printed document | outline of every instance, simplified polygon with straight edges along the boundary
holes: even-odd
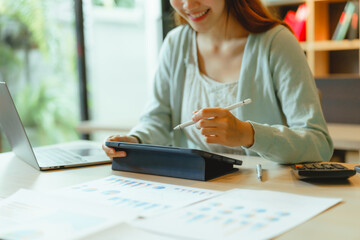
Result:
[[[118,176],[113,175],[102,179],[57,190],[53,193],[69,197],[90,201],[109,206],[112,206],[117,209],[123,209],[130,212],[131,217],[145,217],[159,214],[182,207],[213,197],[222,193],[221,191],[208,190],[204,189],[194,188],[148,181]]]
[[[0,239],[24,239],[28,240],[37,239],[75,239],[86,236],[93,233],[119,224],[125,220],[122,216],[123,212],[106,206],[102,206],[72,199],[56,196],[50,194],[26,190],[19,190],[18,192],[5,199],[0,202]]]
[[[194,239],[267,239],[272,238],[306,221],[341,201],[341,199],[312,197],[271,191],[248,190],[236,189],[226,192],[219,196],[163,215],[141,220],[136,220],[132,224],[137,227],[161,233]]]

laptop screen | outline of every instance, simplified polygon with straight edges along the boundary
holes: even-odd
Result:
[[[33,152],[33,150],[27,136],[19,116],[12,98],[7,86],[5,82],[0,82],[0,125],[2,130],[6,135],[14,153],[19,157],[35,168],[40,169]]]

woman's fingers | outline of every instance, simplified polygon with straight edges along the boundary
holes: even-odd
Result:
[[[218,144],[224,144],[222,138],[218,136],[214,135],[208,135],[206,136],[205,137],[205,142],[209,143]]]
[[[200,129],[203,128],[216,127],[218,125],[217,120],[219,119],[215,119],[214,118],[210,119],[202,119],[200,120],[195,124],[196,128]]]
[[[138,141],[135,137],[129,136],[114,135],[107,137],[104,141],[104,145],[103,143],[102,148],[106,154],[108,156],[112,159],[115,157],[124,157],[126,156],[126,152],[124,151],[117,151],[113,148],[109,147],[108,148],[105,144],[106,141],[112,141],[127,142],[138,143]]]
[[[200,133],[204,136],[204,140],[208,143],[214,143],[229,146],[252,146],[254,141],[254,132],[250,123],[243,122],[236,118],[229,110],[221,108],[206,108],[201,110],[194,114],[193,119],[196,123],[196,127],[200,130]]]
[[[194,114],[192,120],[195,122],[197,122],[202,119],[207,119],[211,118],[222,117],[226,116],[229,112],[227,109],[221,108],[205,108],[200,110]]]
[[[214,128],[201,128],[200,133],[205,136],[210,136],[221,135],[222,130],[218,128],[212,127]]]
[[[126,156],[126,152],[124,151],[115,151],[115,149],[113,148],[108,147],[104,145],[102,145],[102,147],[107,156],[113,160],[113,158],[118,157],[124,157]]]

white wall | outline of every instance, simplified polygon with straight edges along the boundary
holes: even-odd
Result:
[[[93,121],[106,125],[114,125],[124,128],[131,128],[138,122],[140,115],[144,109],[148,96],[149,88],[157,63],[157,57],[162,38],[161,34],[160,7],[160,0],[142,0],[137,2],[138,6],[136,10],[131,12],[122,10],[116,11],[105,10],[103,9],[97,10],[93,8],[90,12],[91,20],[88,26],[87,36],[88,40],[88,62],[90,89],[90,113]],[[114,133],[102,133],[100,132],[92,136],[94,140],[101,140],[106,136]],[[151,2],[152,9],[145,7]]]

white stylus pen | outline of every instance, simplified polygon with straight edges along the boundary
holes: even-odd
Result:
[[[249,98],[247,99],[246,99],[238,103],[231,105],[227,107],[224,108],[228,110],[232,110],[234,109],[250,103],[253,101]],[[197,122],[195,122],[191,120],[189,121],[178,125],[173,129],[175,130],[182,129],[191,125],[195,124]]]

